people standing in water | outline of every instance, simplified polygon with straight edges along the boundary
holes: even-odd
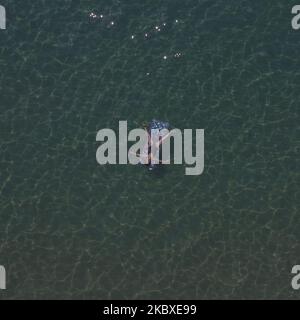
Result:
[[[140,159],[140,164],[146,165],[151,171],[159,167],[159,165],[165,163],[161,160],[156,158],[155,155],[165,139],[169,136],[169,134],[162,136],[160,135],[160,131],[164,129],[170,129],[170,126],[168,122],[164,122],[157,120],[153,119],[146,127],[145,125],[145,130],[147,131],[148,137],[147,142],[141,151],[139,155]],[[151,132],[157,132],[157,136],[154,142],[151,135]]]

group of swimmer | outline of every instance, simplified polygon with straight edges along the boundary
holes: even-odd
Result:
[[[169,130],[170,126],[169,123],[160,121],[153,119],[148,125],[144,127],[148,135],[147,144],[143,148],[138,156],[140,160],[140,164],[146,165],[149,170],[157,169],[160,164],[168,163],[168,161],[164,161],[160,159],[156,158],[157,151],[159,150],[162,144],[169,136],[169,133],[163,136],[159,134],[157,138],[157,135],[154,140],[151,133],[154,131],[160,132],[160,130],[167,129]]]

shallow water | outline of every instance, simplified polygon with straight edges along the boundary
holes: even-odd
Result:
[[[300,243],[299,192],[299,168],[296,159],[300,78],[299,69],[300,32],[291,29],[291,11],[294,1],[273,0],[253,1],[248,0],[90,1],[34,1],[0,0],[7,10],[7,31],[0,30],[0,122],[1,126],[0,211],[0,264],[5,266],[8,275],[6,292],[0,291],[0,298],[120,299],[187,299],[280,298],[299,299],[300,293],[291,289],[291,267],[299,262]],[[104,128],[118,129],[118,120],[127,120],[130,130],[153,118],[165,120],[179,128],[205,128],[205,168],[202,176],[184,176],[184,166],[168,166],[158,174],[152,175],[140,166],[99,166],[95,160],[97,130]]]

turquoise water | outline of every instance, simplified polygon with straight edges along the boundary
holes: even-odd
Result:
[[[7,11],[7,31],[0,30],[0,122],[1,126],[0,209],[0,265],[4,265],[8,274],[6,291],[0,291],[0,299],[163,299],[263,299],[299,299],[300,293],[291,288],[291,268],[300,260],[299,178],[297,132],[299,125],[300,74],[299,69],[300,32],[291,29],[291,11],[294,1],[274,0],[251,0],[87,1],[0,0]],[[118,129],[118,120],[127,120],[130,130],[153,118],[166,120],[178,128],[205,129],[205,169],[201,176],[184,176],[184,166],[168,166],[160,175],[152,175],[143,168],[129,165],[101,166],[96,163],[96,132],[103,128]]]

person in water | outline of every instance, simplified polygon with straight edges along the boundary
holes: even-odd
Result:
[[[161,164],[166,163],[161,160],[156,158],[155,155],[165,139],[170,135],[168,133],[163,137],[160,133],[161,130],[166,129],[170,130],[170,126],[168,122],[164,122],[157,120],[153,119],[148,125],[144,127],[147,132],[148,136],[147,142],[141,151],[139,155],[140,159],[140,164],[146,165],[149,170],[153,170],[157,168]],[[153,132],[154,134],[155,140],[153,140]]]

